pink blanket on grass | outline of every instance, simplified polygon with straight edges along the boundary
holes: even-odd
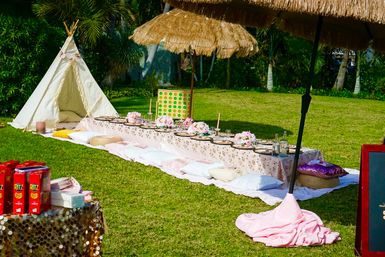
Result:
[[[328,228],[324,227],[323,223],[319,217],[314,213],[300,208],[296,200],[292,194],[287,194],[282,203],[277,207],[275,209],[257,214],[249,213],[240,215],[236,221],[236,226],[241,230],[245,232],[248,236],[252,237],[254,241],[263,243],[268,246],[279,247],[290,247],[315,245],[330,244],[341,239],[338,232],[333,232]]]

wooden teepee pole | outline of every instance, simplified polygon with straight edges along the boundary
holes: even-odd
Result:
[[[65,21],[63,21],[63,25],[64,24],[67,35],[67,36],[71,36],[75,33],[79,19],[75,21],[77,22],[72,22],[71,26],[70,27],[69,29]]]

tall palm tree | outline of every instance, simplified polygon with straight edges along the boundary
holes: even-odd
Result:
[[[340,64],[339,70],[333,87],[334,90],[342,90],[344,85],[346,75],[347,71],[348,62],[349,58],[349,50],[345,49],[342,50],[343,55],[342,60]]]
[[[361,64],[363,52],[361,51],[357,51],[355,52],[356,56],[356,77],[354,90],[353,94],[359,94],[361,90],[361,79],[360,75],[361,71]]]
[[[103,34],[117,27],[125,27],[135,25],[135,16],[128,5],[122,0],[63,0],[59,1],[53,0],[36,0],[33,6],[33,11],[38,17],[45,18],[51,21],[56,22],[68,21],[70,23],[79,19],[80,21],[78,26],[81,42],[94,45],[102,38]]]
[[[47,19],[52,23],[60,24],[63,21],[72,22],[79,19],[78,29],[80,48],[87,49],[91,49],[104,57],[99,59],[103,62],[101,66],[105,69],[103,83],[112,86],[112,82],[123,74],[125,74],[130,66],[137,63],[142,54],[139,46],[128,40],[128,38],[136,24],[136,19],[134,13],[129,5],[123,0],[63,0],[59,1],[53,0],[35,0],[33,7],[33,12],[39,17]]]
[[[268,42],[264,44],[260,43],[260,48],[263,48],[263,45],[264,45],[264,48],[268,48],[268,65],[267,82],[266,87],[268,91],[272,91],[274,82],[273,79],[273,68],[276,61],[278,57],[278,53],[284,43],[284,38],[283,34],[273,27],[272,27],[268,29],[263,29],[257,30],[257,36],[258,42]]]

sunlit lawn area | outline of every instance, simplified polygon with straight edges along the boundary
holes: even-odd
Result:
[[[109,229],[103,240],[103,256],[302,256],[353,256],[357,192],[358,186],[353,186],[335,191],[320,198],[299,202],[301,207],[317,213],[328,227],[341,233],[342,241],[332,245],[317,247],[293,248],[271,248],[255,243],[236,228],[234,222],[238,215],[247,212],[260,212],[274,208],[257,199],[237,195],[212,186],[206,186],[174,178],[155,168],[124,160],[103,151],[23,132],[8,126],[0,130],[0,162],[11,159],[27,160],[32,159],[47,162],[52,170],[54,178],[64,176],[75,176],[85,189],[93,191],[102,204]],[[346,167],[359,169],[360,160],[360,148],[362,144],[379,143],[384,132],[385,102],[367,100],[313,96],[306,123],[303,141],[303,146],[319,149],[323,152],[325,160]],[[221,113],[221,128],[238,132],[249,130],[261,138],[272,138],[276,132],[281,134],[284,130],[288,131],[289,142],[294,144],[296,139],[300,113],[300,95],[199,89],[195,91],[194,116],[195,120],[202,120],[212,125],[216,124],[217,112]],[[112,101],[121,115],[125,115],[129,111],[147,112],[149,99],[139,98],[120,98]]]

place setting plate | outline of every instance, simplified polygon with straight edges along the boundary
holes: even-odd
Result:
[[[94,120],[101,121],[110,121],[116,118],[117,117],[109,116],[97,116],[99,117],[95,117]]]
[[[139,127],[143,125],[144,124],[138,123],[133,123],[125,122],[124,125],[129,126],[134,126]]]
[[[212,141],[210,141],[214,144],[221,145],[230,145],[230,146],[234,144],[234,142],[230,140],[224,139],[212,139]]]
[[[243,150],[252,150],[255,148],[252,146],[247,146],[241,145],[233,144],[230,146],[236,149]]]
[[[115,118],[109,121],[111,123],[119,124],[123,124],[127,123],[127,120],[124,118]]]
[[[220,132],[219,131],[218,136],[223,137],[228,137],[232,138],[235,137],[235,134],[233,133]]]
[[[156,129],[156,125],[154,124],[141,124],[139,127],[143,129]]]
[[[255,153],[268,155],[272,155],[273,152],[272,149],[264,148],[255,148],[254,151]]]
[[[273,142],[270,140],[261,140],[257,143],[259,144],[264,145],[273,145]]]
[[[155,128],[155,131],[163,133],[168,133],[176,131],[175,130],[171,128]]]
[[[195,133],[191,133],[183,131],[179,131],[181,132],[177,132],[173,133],[177,136],[184,137],[192,137],[197,135]]]
[[[192,140],[203,141],[210,141],[213,139],[209,136],[205,136],[198,135],[190,137]]]
[[[288,154],[295,154],[296,147],[295,146],[293,147],[289,147]],[[300,150],[300,154],[304,153],[302,152],[304,151]]]

